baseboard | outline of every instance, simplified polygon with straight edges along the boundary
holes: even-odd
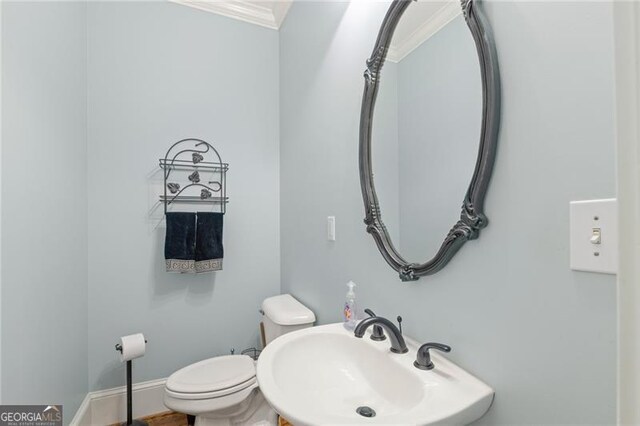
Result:
[[[71,426],[90,425],[91,423],[91,393],[88,393],[83,400],[81,404],[70,423]]]
[[[72,420],[69,426],[103,426],[126,421],[126,386],[93,392],[88,393]],[[142,417],[162,412],[167,410],[163,402],[164,388],[167,378],[133,384],[133,397],[134,405],[133,414],[134,418]]]

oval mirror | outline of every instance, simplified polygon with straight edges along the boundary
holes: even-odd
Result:
[[[495,50],[485,18],[474,1],[393,0],[380,28],[372,55],[367,62],[360,128],[360,179],[366,214],[365,222],[386,262],[396,270],[403,281],[414,280],[441,270],[467,240],[475,239],[488,222],[483,210],[483,204],[494,161],[499,123],[499,77]]]

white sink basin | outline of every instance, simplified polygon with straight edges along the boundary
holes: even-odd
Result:
[[[419,344],[405,337],[409,352],[402,354],[391,353],[389,339],[377,343],[369,338],[372,326],[360,340],[339,323],[309,328],[286,334],[274,340],[261,353],[257,366],[257,378],[262,393],[275,410],[295,426],[318,425],[384,424],[389,425],[431,425],[436,424],[465,425],[481,417],[491,406],[494,390],[433,350],[429,351],[436,368],[422,371],[413,366]],[[375,410],[375,417],[365,417],[357,413],[356,408],[366,406]]]

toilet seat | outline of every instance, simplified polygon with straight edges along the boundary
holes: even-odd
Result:
[[[253,359],[245,355],[228,355],[207,359],[190,365],[172,374],[167,380],[165,387],[166,394],[176,399],[191,400],[209,399],[222,397],[240,392],[248,388],[252,389],[257,387],[256,371]]]

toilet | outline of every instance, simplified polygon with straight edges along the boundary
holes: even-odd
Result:
[[[264,426],[277,426],[277,415],[261,394],[256,377],[255,361],[247,355],[226,355],[206,359],[185,367],[175,372],[168,378],[165,386],[164,403],[166,407],[174,411],[195,416],[195,426],[236,426],[241,425]],[[262,304],[264,339],[266,344],[284,334],[304,328],[311,327],[315,321],[314,313],[290,295],[284,294],[265,299]]]

